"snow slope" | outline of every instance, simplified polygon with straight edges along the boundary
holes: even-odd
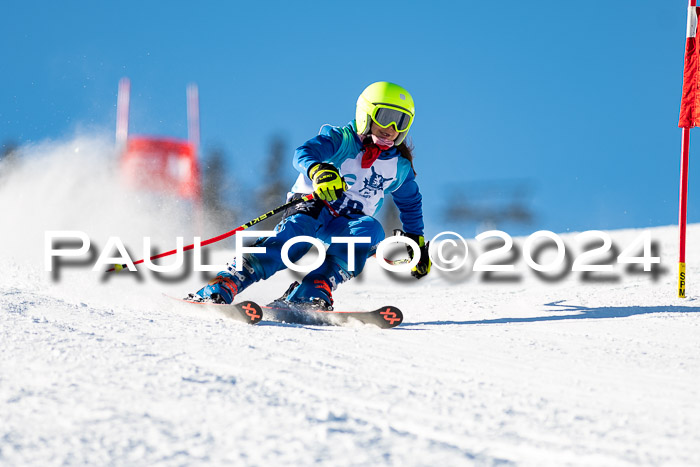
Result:
[[[383,331],[369,326],[323,327],[270,322],[250,327],[213,314],[175,307],[161,293],[184,294],[204,283],[199,273],[166,283],[147,273],[104,276],[87,266],[62,269],[58,281],[43,269],[43,234],[50,229],[82,229],[103,246],[107,235],[120,235],[139,257],[139,238],[150,234],[168,250],[186,226],[172,221],[178,206],[150,205],[143,199],[122,193],[101,161],[106,151],[99,141],[83,140],[29,149],[28,161],[0,180],[1,243],[0,304],[0,465],[188,465],[214,464],[257,465],[646,465],[700,465],[700,316],[698,312],[700,224],[688,227],[688,299],[676,299],[676,227],[649,229],[662,257],[660,274],[628,272],[618,264],[609,280],[584,281],[578,272],[548,283],[518,261],[518,276],[511,280],[484,280],[483,273],[468,272],[474,258],[459,275],[435,272],[421,281],[389,275],[371,259],[362,277],[340,287],[333,295],[340,308],[394,304],[404,310],[405,321],[399,328]],[[262,302],[277,297],[295,277],[287,271],[246,291],[246,298]],[[632,242],[640,230],[608,232],[620,250]],[[225,262],[232,252],[214,249],[214,258]],[[574,245],[573,234],[565,234],[567,245]]]

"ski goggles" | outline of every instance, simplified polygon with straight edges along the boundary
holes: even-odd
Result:
[[[375,124],[382,128],[387,128],[393,124],[397,132],[401,133],[406,131],[410,128],[413,118],[413,116],[405,111],[398,108],[382,104],[376,104],[372,112],[371,117]]]

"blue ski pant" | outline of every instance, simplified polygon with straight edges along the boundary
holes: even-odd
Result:
[[[334,289],[341,283],[359,274],[363,269],[367,259],[375,252],[377,246],[384,238],[384,231],[380,222],[373,217],[361,214],[346,216],[333,216],[328,209],[322,209],[317,217],[302,213],[294,214],[282,220],[275,228],[277,236],[259,238],[253,246],[267,248],[265,253],[244,254],[244,261],[249,268],[244,268],[242,272],[247,276],[240,284],[239,292],[255,281],[267,279],[277,272],[286,268],[281,257],[281,250],[286,242],[298,236],[307,236],[316,238],[330,245],[326,251],[326,260],[320,267],[308,273],[307,278],[322,278]],[[348,252],[349,248],[347,243],[331,243],[332,237],[369,237],[370,241],[366,243],[355,243],[354,248],[354,270],[350,271],[348,265]],[[299,242],[290,247],[288,254],[289,260],[296,263],[313,247],[309,242]],[[253,275],[245,273],[251,269],[255,271]],[[230,272],[242,278],[229,268]]]

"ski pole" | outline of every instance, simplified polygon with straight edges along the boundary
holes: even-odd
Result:
[[[386,263],[391,265],[395,265],[407,264],[412,261],[412,257],[410,258],[405,258],[394,260],[390,260],[386,258],[383,258]],[[404,236],[406,235],[404,231],[400,229],[393,229],[393,236]],[[425,243],[425,248],[429,248],[430,242]],[[373,256],[374,256],[376,260],[376,252]]]
[[[314,194],[312,193],[290,201],[232,230],[218,236],[206,240],[200,243],[200,248],[230,237],[240,231],[245,230],[258,223],[295,205],[307,201],[314,199]],[[179,251],[176,249],[155,255],[150,257],[150,261],[172,255]],[[109,269],[105,272],[119,271],[127,267],[126,263]],[[184,247],[182,251],[188,251],[194,249],[194,243]],[[143,263],[146,259],[142,259],[132,263],[135,265]]]
[[[403,258],[395,260],[390,260],[386,258],[383,258],[384,260],[387,264],[396,265],[407,264],[411,262],[413,258]],[[426,247],[429,247],[430,243],[429,241],[427,244],[426,242]],[[374,256],[376,259],[376,253]]]

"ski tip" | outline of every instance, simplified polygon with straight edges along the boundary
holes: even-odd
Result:
[[[381,327],[388,328],[392,328],[398,326],[402,323],[403,319],[403,314],[399,308],[392,306],[385,306],[378,309],[379,314],[384,321]]]
[[[256,324],[260,322],[263,317],[263,313],[261,307],[253,301],[245,301],[235,304],[245,315],[249,324]]]

